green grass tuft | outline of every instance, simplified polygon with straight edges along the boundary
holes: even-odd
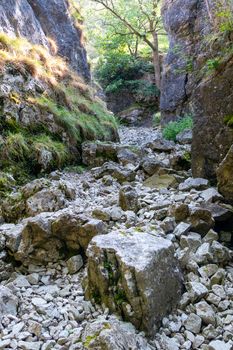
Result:
[[[178,134],[186,129],[192,129],[193,127],[193,120],[191,116],[187,116],[183,118],[178,120],[178,121],[168,123],[164,128],[163,131],[163,137],[168,140],[176,141],[176,137]]]

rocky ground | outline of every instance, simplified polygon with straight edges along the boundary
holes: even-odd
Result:
[[[1,206],[0,247],[0,349],[47,350],[51,349],[156,350],[201,349],[206,350],[229,350],[233,348],[233,284],[232,239],[233,208],[224,203],[223,197],[203,179],[192,179],[190,169],[190,147],[187,135],[177,144],[162,140],[159,130],[143,128],[123,128],[120,132],[122,144],[85,144],[83,150],[84,164],[94,167],[80,174],[72,172],[52,173],[48,179],[40,179],[28,184],[4,200]],[[123,322],[120,315],[132,323]]]

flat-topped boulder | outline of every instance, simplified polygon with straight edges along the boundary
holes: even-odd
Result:
[[[156,330],[160,323],[161,319],[175,307],[180,298],[182,290],[182,275],[177,261],[174,257],[174,253],[173,244],[168,240],[153,235],[146,232],[138,232],[131,230],[131,232],[114,231],[106,235],[101,235],[93,239],[90,244],[87,251],[88,261],[88,272],[86,293],[86,297],[94,300],[99,303],[103,303],[113,312],[121,314],[124,320],[130,321],[137,328],[144,331],[151,336]]]

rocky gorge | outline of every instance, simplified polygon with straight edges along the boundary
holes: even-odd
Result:
[[[225,136],[226,146],[220,157],[215,158],[216,165],[206,172],[195,172],[197,130],[185,130],[177,135],[175,142],[164,139],[161,127],[131,127],[119,126],[88,84],[90,76],[81,29],[74,20],[74,2],[53,0],[48,3],[42,0],[2,1],[0,5],[0,68],[0,316],[0,349],[45,350],[53,349],[133,350],[233,350],[233,221],[232,148],[231,143],[232,131],[220,122],[218,132]],[[176,30],[177,23],[172,25],[170,18],[186,24],[190,17],[191,10],[204,11],[202,1],[183,2],[165,1],[163,10],[168,32]],[[224,85],[232,72],[227,64],[221,79],[217,74],[209,79],[207,83]],[[216,123],[205,110],[206,102],[201,101],[203,117]],[[208,134],[209,123],[202,120],[201,132]],[[170,69],[164,78],[177,85],[176,76],[169,77]],[[172,16],[182,4],[186,6],[180,16]],[[50,37],[56,42],[58,51],[53,54]],[[227,107],[231,113],[231,101],[226,95]],[[203,99],[205,90],[195,90]],[[25,10],[30,26],[24,23]],[[210,163],[204,151],[200,156]],[[17,9],[12,19],[12,6]],[[226,102],[221,102],[220,113]],[[179,24],[180,31],[187,27]],[[164,100],[167,89],[162,91]]]

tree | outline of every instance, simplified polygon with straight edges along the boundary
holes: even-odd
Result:
[[[100,5],[109,12],[111,18],[116,20],[112,22],[108,21],[109,25],[113,27],[116,33],[119,35],[137,38],[134,53],[135,56],[137,53],[139,42],[142,42],[151,48],[154,68],[155,82],[159,89],[161,85],[161,74],[159,52],[159,43],[158,36],[163,33],[163,28],[160,13],[160,0],[91,0]],[[122,33],[119,29],[123,27],[124,29]]]

